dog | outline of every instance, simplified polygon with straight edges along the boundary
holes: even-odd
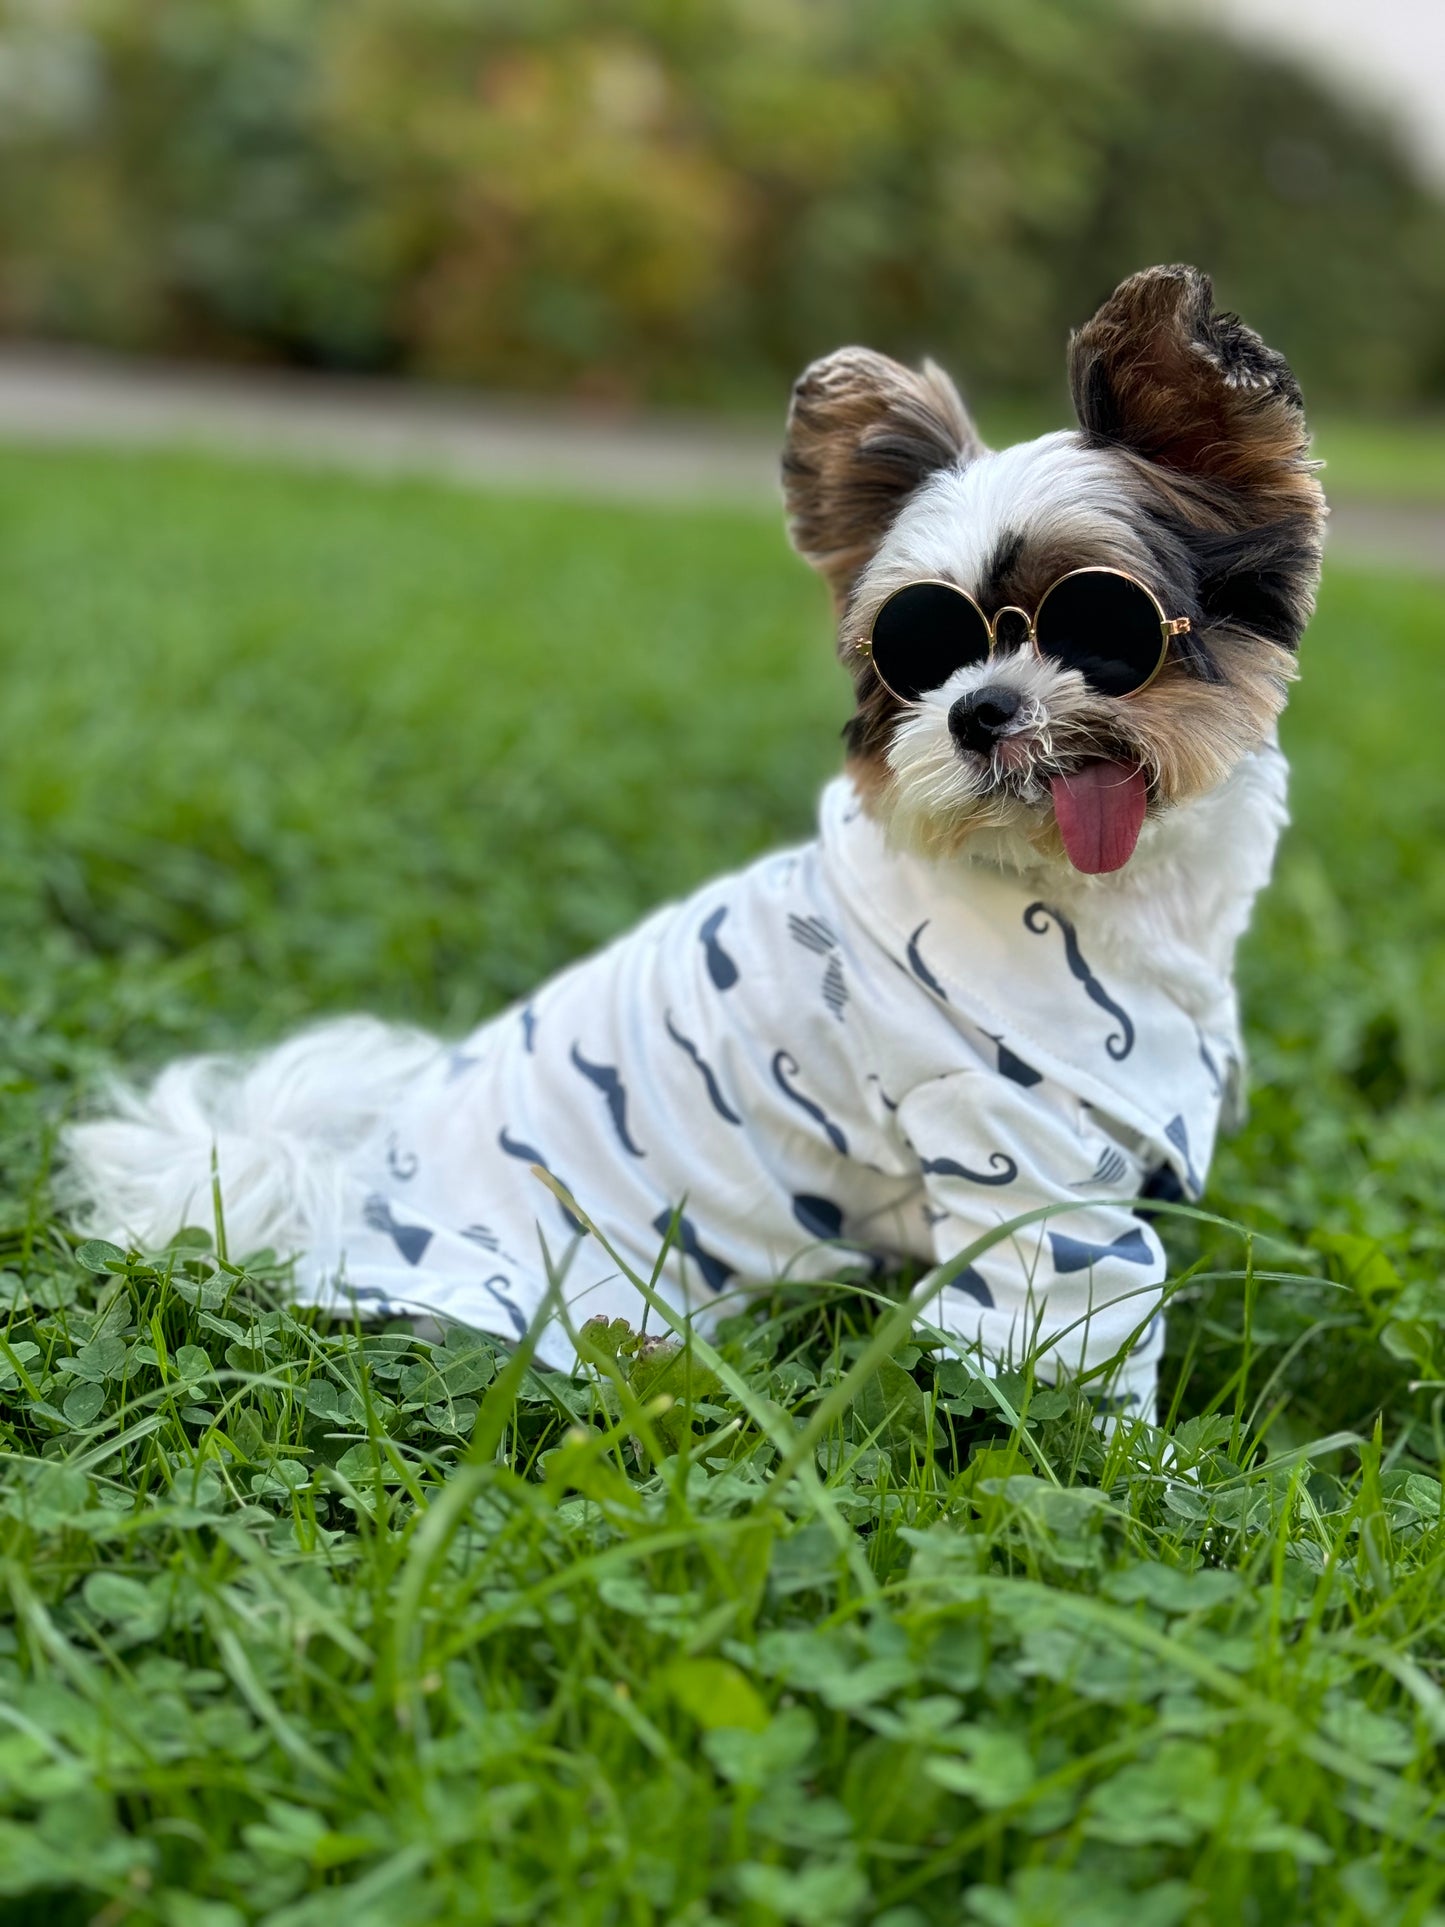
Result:
[[[947,374],[850,347],[811,364],[793,390],[781,472],[791,542],[829,585],[854,696],[844,771],[823,792],[818,836],[670,904],[455,1045],[361,1017],[320,1024],[252,1060],[204,1056],[171,1065],[146,1092],[120,1089],[66,1137],[66,1196],[87,1232],[151,1249],[209,1213],[214,1156],[230,1251],[292,1254],[301,1300],[460,1321],[516,1341],[531,1331],[542,1363],[575,1369],[579,1325],[594,1315],[645,1323],[638,1274],[680,1315],[703,1319],[769,1280],[875,1276],[902,1263],[941,1268],[932,1329],[993,1368],[1029,1357],[1042,1378],[1072,1375],[1123,1411],[1153,1413],[1166,1262],[1146,1201],[1196,1199],[1242,1070],[1232,959],[1286,819],[1285,768],[1275,735],[1318,583],[1325,512],[1297,384],[1284,358],[1214,302],[1207,276],[1175,265],[1131,277],[1068,342],[1068,373],[1078,426],[995,452],[985,447]]]

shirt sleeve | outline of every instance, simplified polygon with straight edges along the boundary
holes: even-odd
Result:
[[[1145,1173],[1126,1132],[1111,1133],[1085,1103],[1039,1079],[1031,1088],[987,1070],[968,1069],[918,1085],[901,1103],[896,1120],[923,1167],[922,1206],[935,1260],[942,1266],[981,1236],[1041,1207],[1053,1207],[1046,1218],[1010,1230],[942,1290],[923,1317],[962,1345],[976,1345],[989,1365],[1017,1367],[1030,1357],[1042,1378],[1081,1373],[1089,1391],[1114,1408],[1150,1415],[1163,1333],[1160,1313],[1167,1262],[1156,1234],[1134,1211]],[[1108,1363],[1128,1344],[1128,1359],[1117,1369]]]

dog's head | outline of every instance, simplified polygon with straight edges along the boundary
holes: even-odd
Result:
[[[1284,359],[1233,316],[1214,312],[1209,279],[1190,267],[1159,267],[1128,279],[1069,343],[1068,367],[1079,427],[996,452],[985,449],[950,378],[930,362],[919,373],[872,351],[845,348],[808,367],[793,390],[783,467],[791,539],[830,584],[839,614],[839,653],[854,678],[857,706],[846,732],[853,772],[872,809],[915,848],[947,854],[973,839],[1013,861],[1063,860],[1091,873],[1122,867],[1145,821],[1216,788],[1245,756],[1268,740],[1283,704],[1318,580],[1325,504],[1311,465],[1300,391]],[[1160,667],[1129,694],[1107,693],[1093,665],[1112,656],[1110,590],[1122,598],[1121,616],[1138,628],[1140,584],[1158,606]],[[880,612],[905,666],[919,666],[918,687],[884,683],[870,650]],[[1090,577],[1083,596],[1055,595],[1035,637],[1030,624],[1051,586],[1072,572],[1108,569],[1130,577]],[[957,647],[961,614],[965,638],[1000,614],[990,655]],[[971,597],[974,610],[944,587],[905,599],[898,592],[917,583],[947,584]]]

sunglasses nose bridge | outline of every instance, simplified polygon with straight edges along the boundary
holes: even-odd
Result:
[[[988,624],[990,648],[1037,646],[1033,617],[1019,605],[1004,605],[997,610]]]

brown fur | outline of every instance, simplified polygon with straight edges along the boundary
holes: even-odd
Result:
[[[1126,280],[1069,342],[1068,371],[1075,407],[1085,432],[1099,441],[1123,444],[1152,463],[1209,484],[1252,523],[1322,513],[1322,494],[1308,459],[1308,437],[1301,394],[1287,362],[1233,315],[1214,311],[1210,278],[1190,266],[1152,267]]]
[[[909,495],[937,469],[965,459],[982,446],[958,392],[945,372],[929,360],[919,372],[865,348],[844,348],[809,365],[793,387],[781,470],[792,545],[827,579],[841,614],[854,581]]]
[[[1136,751],[1150,778],[1151,801],[1160,806],[1177,803],[1215,788],[1243,756],[1265,740],[1284,707],[1289,684],[1296,672],[1294,658],[1282,650],[1234,636],[1216,643],[1227,686],[1224,690],[1192,679],[1175,667],[1168,667],[1155,683],[1126,705],[1128,732],[1120,739]]]

